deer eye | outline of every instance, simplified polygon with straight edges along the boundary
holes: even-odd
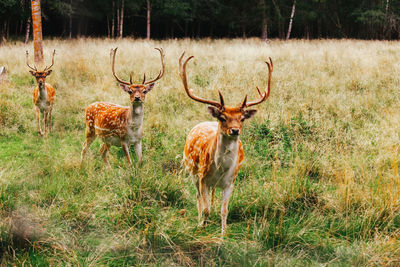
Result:
[[[241,122],[244,122],[245,121],[245,117],[243,115],[241,118]]]
[[[224,116],[220,116],[219,119],[221,122],[226,122],[226,118]]]

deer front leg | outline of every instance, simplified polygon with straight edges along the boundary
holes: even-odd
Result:
[[[130,165],[131,167],[132,164],[129,152],[129,147],[125,142],[121,142],[121,145],[124,151],[125,155],[127,159],[128,165]]]
[[[111,146],[105,143],[101,146],[100,151],[100,153],[102,157],[104,162],[105,162],[106,166],[109,170],[111,170],[111,166],[110,165],[107,158],[107,153],[110,147]]]
[[[142,148],[141,141],[140,141],[136,143],[135,144],[135,150],[138,160],[138,164],[139,166],[142,162]]]
[[[41,130],[40,123],[40,111],[38,107],[36,105],[35,108],[37,121],[38,133],[41,137],[43,135]]]
[[[230,197],[233,191],[233,184],[232,184],[227,187],[228,188],[223,189],[222,195],[221,214],[221,235],[224,236],[226,232],[226,224],[228,212],[228,205]]]
[[[203,207],[203,211],[204,217],[203,221],[199,224],[203,225],[206,224],[208,219],[209,213],[209,195],[208,188],[205,183],[204,180],[200,180],[200,194]]]
[[[45,110],[44,113],[44,136],[47,136],[48,120],[48,110]]]

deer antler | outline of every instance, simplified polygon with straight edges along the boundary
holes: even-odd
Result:
[[[241,106],[242,109],[247,108],[251,106],[260,104],[268,98],[270,94],[271,81],[271,77],[273,69],[273,63],[271,58],[269,57],[270,62],[264,62],[267,64],[268,68],[268,85],[267,90],[264,91],[264,95],[262,94],[261,93],[259,88],[257,86],[256,88],[260,97],[261,98],[253,102],[246,103],[247,101],[247,94]]]
[[[145,73],[144,75],[143,82],[141,83],[145,85],[153,83],[158,80],[163,76],[165,68],[164,59],[165,55],[162,48],[154,48],[160,52],[161,62],[162,66],[162,70],[161,70],[156,78],[152,80],[146,82],[145,79],[146,81]]]
[[[54,57],[56,53],[56,50],[54,49],[52,57],[52,64],[48,67],[46,66],[44,70],[45,71],[50,70],[48,69],[52,69],[51,68],[54,64]]]
[[[182,65],[182,60],[184,56],[185,52],[184,51],[179,59],[179,74],[182,80],[184,87],[185,90],[188,96],[194,100],[202,103],[209,104],[218,108],[221,109],[224,107],[224,100],[222,95],[220,91],[219,90],[220,103],[219,103],[215,101],[204,99],[196,96],[192,94],[191,89],[190,90],[187,83],[186,70],[186,66],[189,60],[190,60],[194,57],[192,56],[188,57]]]
[[[34,64],[34,68],[29,65],[29,53],[27,49],[26,51],[26,63],[28,67],[36,72],[37,72],[37,69],[35,65]]]
[[[124,81],[117,77],[117,75],[116,75],[114,66],[115,64],[115,56],[118,48],[114,48],[116,49],[111,49],[110,54],[112,69],[113,74],[117,81],[122,84],[129,85],[133,83],[129,83]],[[131,81],[132,79],[132,73],[131,75]]]

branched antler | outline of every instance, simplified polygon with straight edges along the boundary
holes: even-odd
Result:
[[[27,49],[26,52],[26,63],[29,68],[36,72],[37,72],[37,69],[35,65],[33,66],[35,67],[31,67],[29,64],[29,53]]]
[[[142,83],[143,84],[145,85],[153,83],[160,79],[163,75],[164,74],[165,66],[164,59],[165,55],[162,48],[154,48],[160,52],[160,53],[162,68],[157,77],[154,79],[146,82],[146,77],[144,72],[144,77]]]
[[[261,94],[260,90],[257,86],[256,88],[260,97],[259,99],[253,102],[251,102],[247,103],[247,94],[241,106],[242,109],[247,108],[251,106],[260,104],[268,98],[270,94],[271,83],[271,79],[273,68],[273,63],[271,58],[269,57],[270,62],[264,62],[267,64],[268,68],[268,84],[267,88],[264,92],[264,94]]]
[[[220,109],[223,109],[224,105],[224,100],[222,95],[220,91],[219,90],[220,103],[216,102],[216,101],[204,99],[196,96],[192,93],[188,86],[187,82],[186,71],[186,66],[189,60],[190,60],[194,57],[192,56],[188,57],[184,62],[182,65],[182,61],[185,53],[184,51],[179,59],[179,74],[181,78],[186,92],[189,97],[196,101],[214,106]]]

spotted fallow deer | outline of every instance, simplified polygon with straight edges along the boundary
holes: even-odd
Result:
[[[117,48],[111,50],[110,56],[111,58],[112,72],[114,76],[119,83],[121,88],[130,95],[130,103],[129,107],[114,104],[105,102],[96,102],[88,106],[85,111],[86,125],[86,139],[83,144],[81,155],[81,166],[87,150],[96,137],[100,137],[104,143],[100,149],[100,153],[107,167],[111,168],[106,155],[111,145],[118,146],[122,146],[129,165],[133,164],[129,152],[130,145],[134,144],[139,165],[142,161],[142,148],[141,143],[143,132],[143,127],[142,129],[144,110],[144,102],[146,94],[152,90],[156,81],[163,76],[165,67],[164,60],[164,51],[160,48],[155,48],[160,52],[162,68],[157,77],[147,82],[145,74],[141,84],[134,84],[132,80],[132,72],[130,75],[130,81],[128,82],[122,80],[116,75],[114,65]]]
[[[40,124],[40,113],[42,113],[44,118],[44,136],[48,135],[47,134],[47,128],[51,133],[52,129],[52,111],[55,100],[56,93],[52,85],[45,82],[46,77],[51,74],[52,71],[51,68],[54,64],[55,49],[53,52],[51,65],[48,68],[47,65],[43,71],[37,70],[36,66],[31,67],[29,63],[29,54],[26,50],[26,62],[27,66],[31,69],[30,72],[36,79],[38,85],[34,88],[33,95],[33,100],[35,107],[37,122],[38,132],[41,137],[43,135]]]
[[[209,215],[209,190],[212,189],[211,200],[211,206],[213,206],[215,187],[222,188],[221,223],[221,232],[222,236],[225,234],[229,199],[232,194],[235,178],[241,166],[244,156],[242,145],[239,137],[244,121],[254,116],[257,110],[247,108],[261,103],[269,97],[271,84],[271,76],[273,69],[273,63],[270,57],[270,62],[266,62],[268,69],[268,86],[263,95],[257,86],[257,90],[260,98],[256,101],[252,102],[247,102],[247,94],[241,105],[234,107],[225,106],[222,94],[219,91],[220,102],[205,99],[195,96],[188,87],[186,72],[186,66],[188,62],[193,56],[188,57],[183,63],[184,52],[179,60],[179,73],[183,83],[184,88],[188,96],[194,100],[202,103],[209,104],[208,110],[210,114],[218,120],[218,122],[203,122],[197,125],[191,130],[186,139],[184,150],[184,162],[191,175],[197,190],[197,204],[199,225],[205,224]],[[202,221],[202,215],[204,212],[204,218]]]

